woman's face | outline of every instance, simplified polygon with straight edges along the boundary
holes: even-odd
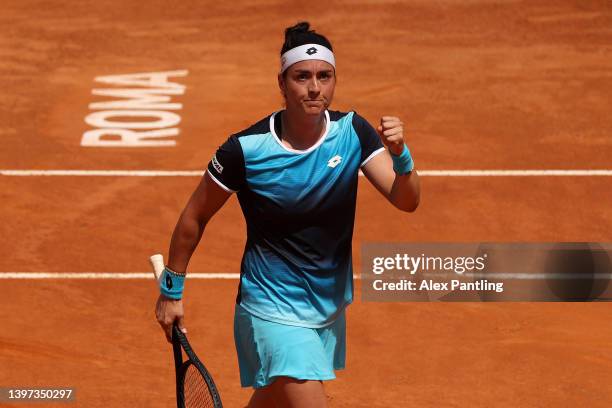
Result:
[[[320,115],[331,104],[334,93],[336,80],[334,67],[330,64],[324,61],[318,60],[309,60],[296,63],[289,67],[284,74],[279,74],[278,79],[281,91],[286,101],[287,110],[300,111],[308,115]]]

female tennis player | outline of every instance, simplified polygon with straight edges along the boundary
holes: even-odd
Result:
[[[327,407],[322,381],[335,379],[334,371],[345,367],[345,307],[353,301],[351,248],[359,170],[399,210],[413,212],[418,206],[420,193],[418,176],[404,138],[402,121],[394,116],[382,116],[377,130],[355,112],[328,111],[333,98],[336,82],[336,64],[331,43],[303,22],[286,29],[281,53],[278,83],[287,108],[271,114],[250,127],[229,137],[212,158],[205,174],[181,215],[173,234],[156,310],[157,319],[169,340],[172,324],[176,319],[183,330],[182,289],[187,266],[207,223],[233,193],[237,194],[247,225],[247,240],[242,260],[239,286],[235,309],[234,330],[242,386],[255,388],[248,407]]]

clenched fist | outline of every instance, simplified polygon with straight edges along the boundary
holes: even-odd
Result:
[[[402,153],[404,145],[403,127],[403,123],[398,117],[390,116],[383,116],[381,119],[380,124],[377,128],[379,135],[384,145],[388,147],[391,153],[398,156]]]

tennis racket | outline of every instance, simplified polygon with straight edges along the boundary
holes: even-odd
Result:
[[[177,408],[222,408],[222,404],[221,399],[212,377],[204,365],[199,359],[189,343],[185,334],[181,332],[176,323],[173,325],[172,340],[175,366],[176,380],[176,388]],[[163,255],[157,254],[150,257],[150,261],[156,278],[158,281],[164,268]],[[183,358],[183,350],[187,358],[185,361]]]

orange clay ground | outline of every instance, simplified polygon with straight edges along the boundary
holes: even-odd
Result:
[[[224,138],[282,106],[275,78],[284,28],[304,18],[334,43],[339,80],[332,109],[357,111],[375,124],[382,115],[399,115],[407,124],[406,137],[419,169],[609,169],[612,165],[612,7],[608,1],[332,1],[299,5],[292,2],[170,2],[102,1],[56,2],[6,0],[0,12],[0,169],[202,170]],[[348,367],[326,386],[331,407],[609,407],[612,402],[612,312],[608,303],[362,303],[358,281],[355,301],[348,311]],[[2,279],[0,311],[0,386],[75,387],[77,399],[70,407],[175,407],[172,354],[154,318],[156,290],[151,280],[30,280]],[[174,225],[199,177],[0,177],[0,272],[146,272],[148,255],[167,249]],[[422,201],[415,214],[397,212],[366,180],[361,178],[354,238],[354,264],[359,273],[360,245],[365,242],[488,242],[612,241],[611,177],[422,177]],[[92,89],[110,87],[93,81],[96,76],[188,69],[188,76],[174,79],[188,88],[172,100],[183,104],[176,147],[112,148],[80,146],[92,102],[111,99],[92,95]],[[226,407],[243,407],[252,391],[240,388],[231,326],[237,280],[190,280],[186,290],[186,321],[193,345],[213,372]],[[189,269],[194,272],[238,272],[245,236],[244,222],[234,196],[209,224]]]

